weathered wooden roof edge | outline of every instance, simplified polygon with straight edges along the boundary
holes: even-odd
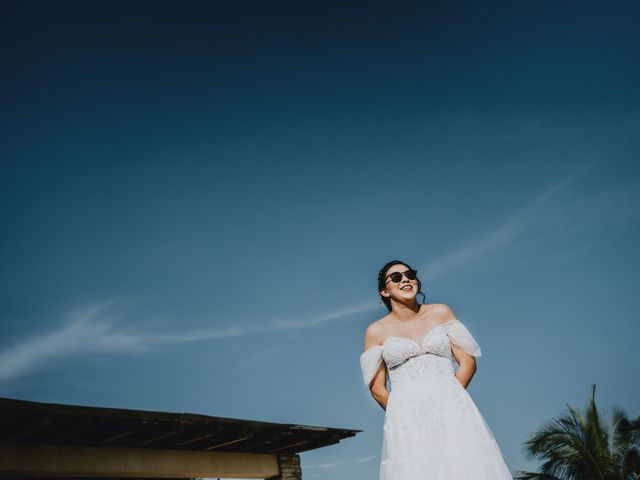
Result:
[[[39,402],[0,397],[0,420],[8,427],[0,437],[0,443],[40,443],[134,447],[180,449],[214,451],[233,451],[297,453],[337,443],[346,438],[355,436],[360,430],[320,426],[260,421],[181,412],[182,413]]]

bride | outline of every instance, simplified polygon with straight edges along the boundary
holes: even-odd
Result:
[[[455,316],[449,307],[443,304],[418,304],[416,296],[423,295],[417,272],[404,262],[395,260],[383,266],[378,275],[378,289],[381,301],[389,311],[387,315],[369,325],[365,332],[364,349],[360,361],[363,378],[373,397],[385,411],[379,480],[513,480],[493,435],[466,389],[477,369],[475,358],[481,355],[480,347],[467,329]],[[454,357],[459,366],[455,373],[452,361]],[[387,373],[390,377],[391,391],[387,390]]]

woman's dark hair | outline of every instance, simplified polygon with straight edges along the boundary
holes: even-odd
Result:
[[[385,283],[387,272],[392,266],[397,265],[403,265],[410,269],[412,268],[405,262],[398,260],[393,260],[384,265],[380,270],[378,276],[378,293],[386,287]],[[391,302],[389,298],[380,295],[382,301],[388,310],[391,311]],[[416,278],[418,285],[418,294],[423,296],[423,303],[426,298],[425,294],[421,291],[422,289],[420,279]]]

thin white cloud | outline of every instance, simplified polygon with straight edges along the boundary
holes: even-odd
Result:
[[[323,469],[327,469],[334,468],[338,467],[342,465],[342,462],[332,462],[330,463],[304,465],[304,470]]]
[[[426,272],[430,281],[447,275],[477,261],[501,254],[509,247],[517,247],[526,252],[522,257],[533,263],[550,265],[583,254],[606,243],[621,234],[626,226],[640,221],[640,204],[637,188],[607,187],[583,195],[571,194],[570,187],[595,168],[596,164],[591,163],[547,188],[524,205],[503,222],[483,236],[461,244],[420,270]],[[369,301],[349,307],[344,307],[322,315],[326,319],[334,319],[375,309],[378,305]]]
[[[70,313],[68,321],[62,329],[17,344],[0,352],[0,380],[7,380],[22,375],[36,366],[52,359],[68,355],[86,352],[118,352],[139,350],[145,346],[139,343],[136,339],[113,330],[108,319],[104,317],[100,318],[101,313],[105,311],[108,305],[104,304],[87,308],[81,311],[76,310]]]
[[[322,469],[335,468],[342,465],[342,463],[338,462],[331,462],[333,463],[318,464],[317,467]]]
[[[310,470],[319,469],[323,470],[326,469],[330,469],[338,467],[343,466],[347,463],[353,463],[360,464],[374,460],[377,457],[374,455],[364,456],[366,457],[357,458],[352,460],[340,462],[323,463],[317,464],[304,464],[304,470]]]
[[[112,312],[110,308],[114,303],[106,303],[81,309],[77,308],[68,314],[60,329],[20,342],[0,352],[0,382],[19,377],[43,365],[52,360],[82,354],[117,353],[127,353],[144,351],[163,346],[224,339],[294,329],[309,328],[323,323],[359,313],[371,307],[371,304],[361,304],[310,317],[305,321],[276,320],[253,325],[246,324],[239,326],[192,330],[179,332],[135,332],[127,331],[118,325],[125,323],[120,316]],[[267,350],[263,355],[265,359],[276,355],[280,350]]]
[[[592,169],[594,165],[588,165],[565,179],[551,186],[520,208],[504,222],[483,236],[465,243],[446,253],[422,270],[427,271],[430,280],[444,276],[477,260],[505,252],[508,247],[516,247],[527,254],[520,257],[532,262],[550,264],[587,252],[609,241],[624,232],[624,226],[640,221],[640,203],[636,189],[620,187],[604,187],[586,194],[578,194],[571,191],[570,187]]]
[[[490,254],[515,242],[532,228],[532,224],[537,211],[551,198],[580,177],[587,170],[581,170],[567,179],[552,186],[526,204],[503,223],[485,235],[468,242],[445,254],[425,269],[428,273],[430,281],[443,276],[479,258],[485,257]]]
[[[367,456],[359,458],[354,460],[355,463],[363,463],[374,460],[377,457],[374,455],[369,455],[371,456]]]
[[[332,311],[319,314],[303,320],[294,321],[288,320],[277,320],[273,322],[273,326],[277,328],[305,328],[314,327],[320,324],[365,312],[372,309],[377,305],[374,302],[368,301],[345,307],[341,307]]]
[[[441,277],[487,256],[499,254],[513,245],[539,255],[521,255],[531,261],[552,263],[585,253],[610,240],[624,230],[622,226],[640,220],[640,204],[635,190],[619,187],[603,188],[583,196],[571,195],[569,187],[593,167],[588,167],[552,186],[530,201],[494,230],[445,254],[426,268],[430,279]],[[256,324],[244,323],[240,326],[173,332],[146,333],[126,331],[117,325],[123,324],[121,317],[111,313],[110,303],[72,311],[60,329],[16,344],[0,352],[0,381],[16,378],[52,360],[80,354],[97,353],[123,353],[141,351],[161,346],[246,336],[285,330],[310,328],[379,308],[376,302],[366,301],[315,315],[302,320],[277,319]],[[279,353],[274,350],[264,354],[270,356]]]

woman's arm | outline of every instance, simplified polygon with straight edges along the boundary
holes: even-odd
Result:
[[[465,389],[467,388],[477,369],[477,366],[475,358],[453,345],[451,345],[452,352],[459,366],[455,376]]]
[[[380,366],[369,385],[371,394],[381,407],[386,411],[389,393],[386,387],[386,383],[387,375],[385,363],[382,361]],[[380,330],[376,324],[373,324],[366,329],[365,336],[364,347],[365,351],[369,348],[380,344],[380,340],[379,335],[381,334]]]
[[[465,389],[467,388],[477,369],[475,357],[469,354],[452,344],[451,343],[451,350],[459,366],[455,376]],[[445,304],[440,304],[438,307],[442,323],[457,318],[453,311]]]
[[[370,390],[373,397],[386,412],[387,401],[388,403],[389,392],[386,387],[386,367],[383,361],[378,371],[374,377],[370,385]]]

